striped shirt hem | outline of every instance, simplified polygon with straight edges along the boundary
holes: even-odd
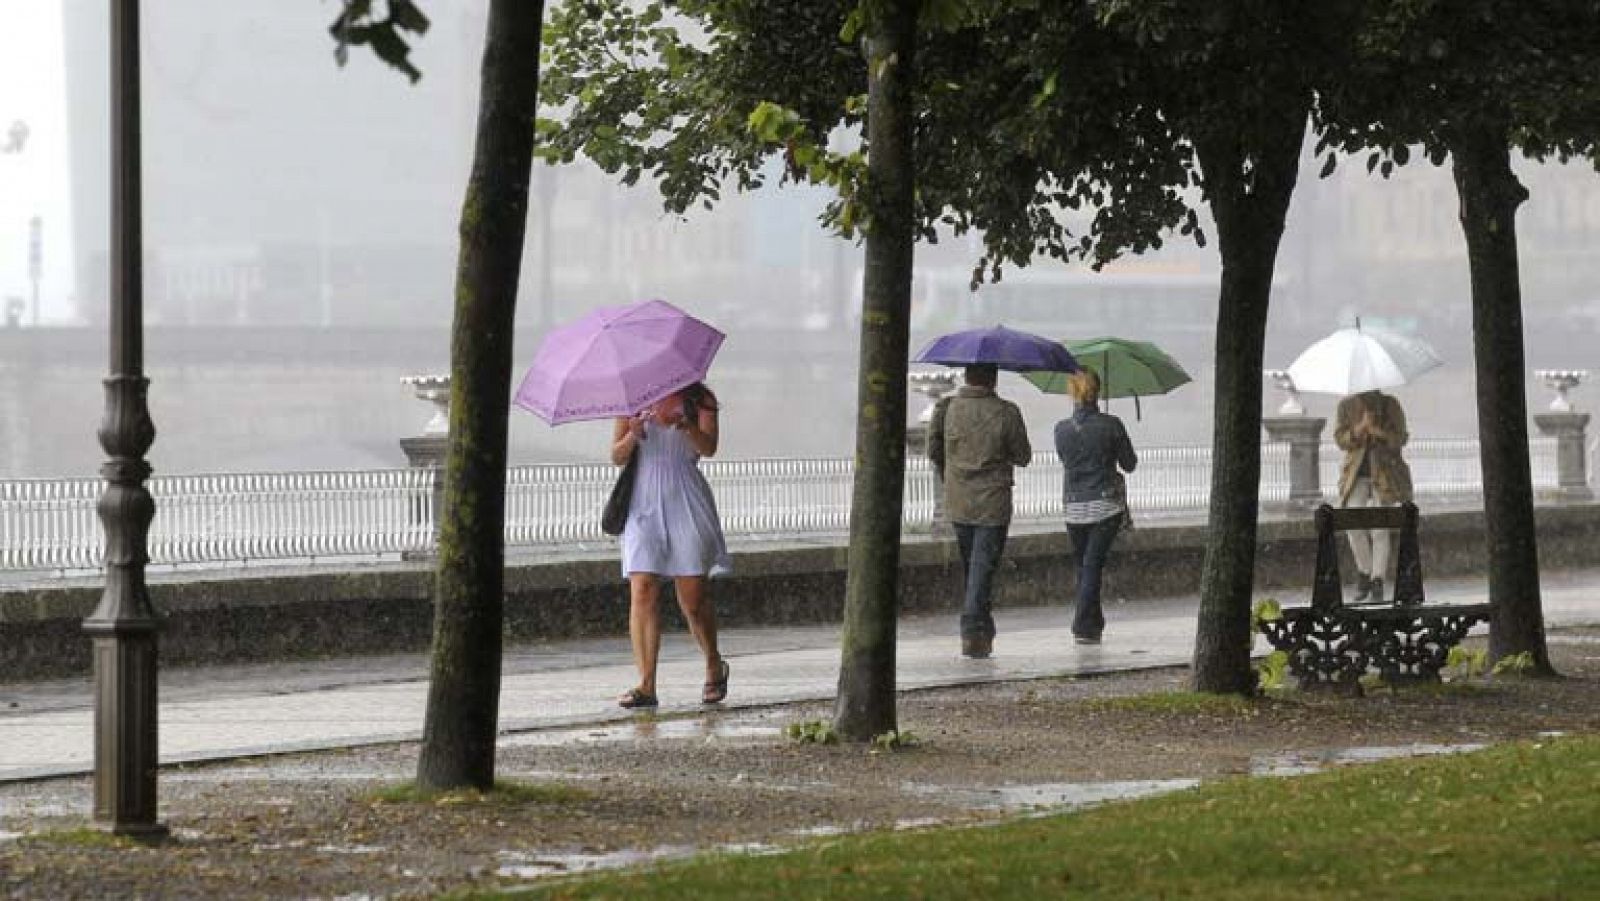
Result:
[[[1080,502],[1066,502],[1065,507],[1065,520],[1068,525],[1085,525],[1097,523],[1120,515],[1124,510],[1123,505],[1115,501],[1100,499]]]

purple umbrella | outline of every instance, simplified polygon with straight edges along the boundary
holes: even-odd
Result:
[[[915,358],[914,362],[958,366],[989,364],[1001,369],[1018,372],[1041,371],[1077,372],[1080,368],[1073,356],[1059,343],[1037,335],[996,326],[992,328],[970,330],[940,336],[929,342]]]
[[[559,327],[546,335],[513,401],[554,425],[572,421],[633,415],[683,387],[703,379],[724,338],[723,333],[663,300],[652,300],[630,305],[599,308],[572,324]]]

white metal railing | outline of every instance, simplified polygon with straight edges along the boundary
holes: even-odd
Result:
[[[1483,491],[1478,441],[1474,439],[1437,439],[1408,443],[1404,454],[1412,474],[1414,495],[1421,501],[1430,501],[1436,504],[1481,504]],[[1535,492],[1557,488],[1556,438],[1540,436],[1530,439],[1530,468]],[[1327,442],[1319,450],[1320,484],[1330,502],[1336,502],[1344,454],[1336,445]]]
[[[149,545],[152,566],[172,568],[348,559],[392,559],[433,548],[435,472],[423,468],[365,471],[164,476],[148,482],[157,507]],[[731,540],[777,539],[839,534],[848,530],[854,464],[848,459],[707,460],[702,466],[715,494],[725,530]],[[0,574],[85,572],[100,566],[104,543],[95,507],[103,486],[97,479],[0,481]],[[506,541],[513,548],[606,547],[609,540],[599,531],[599,514],[617,471],[608,465],[537,465],[507,471]],[[1203,514],[1209,502],[1211,458],[1209,446],[1163,446],[1140,449],[1140,468],[1129,480],[1130,503],[1138,519]],[[1482,498],[1476,440],[1414,441],[1407,449],[1419,501],[1454,504]],[[1060,516],[1061,469],[1053,453],[1041,452],[1018,473],[1014,504],[1018,523],[1052,523]],[[925,457],[908,459],[904,511],[906,528],[921,531],[932,524],[935,505],[933,474]],[[1287,444],[1263,444],[1259,500],[1266,504],[1286,500],[1289,490]],[[1539,436],[1530,443],[1535,490],[1556,487],[1555,440]],[[1330,496],[1336,490],[1340,453],[1330,445],[1322,449],[1322,486]]]
[[[430,549],[433,541],[432,471],[419,469],[395,470],[170,476],[152,478],[147,485],[157,504],[148,544],[150,562],[157,567],[349,557],[378,557]],[[93,479],[0,481],[0,571],[67,571],[91,569],[101,565],[104,543],[96,507],[103,483]]]

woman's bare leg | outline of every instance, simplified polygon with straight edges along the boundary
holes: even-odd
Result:
[[[656,674],[661,638],[661,625],[659,607],[660,582],[654,573],[629,573],[630,593],[630,635],[635,663],[640,675],[639,690],[650,695],[656,695]]]
[[[718,680],[721,676],[722,659],[718,647],[718,637],[714,606],[707,597],[706,584],[707,580],[703,575],[675,578],[675,588],[679,604],[693,636],[705,656],[708,682]]]

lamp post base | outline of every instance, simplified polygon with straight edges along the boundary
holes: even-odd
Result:
[[[100,827],[113,834],[155,840],[167,833],[167,827],[157,821],[157,769],[159,764],[157,730],[157,624],[153,622],[109,622],[89,620],[83,628],[92,636],[95,692],[95,734],[94,817]]]

